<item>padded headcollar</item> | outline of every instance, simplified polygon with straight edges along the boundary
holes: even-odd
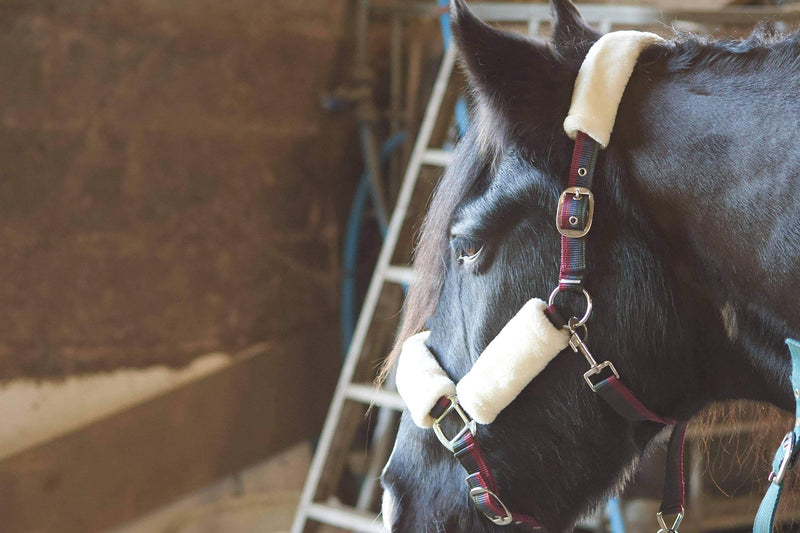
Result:
[[[404,342],[399,359],[397,374],[397,388],[417,426],[430,428],[434,422],[429,413],[440,397],[456,395],[460,404],[473,419],[482,424],[489,424],[568,344],[569,332],[554,327],[544,313],[547,303],[533,298],[509,321],[479,357],[471,369],[456,386],[425,345],[430,332],[417,334]],[[564,123],[565,132],[574,139],[578,131],[583,131],[605,148],[608,144],[621,98],[640,53],[647,45],[664,40],[655,34],[635,31],[620,31],[603,35],[590,49],[578,73],[569,113]]]
[[[456,394],[461,405],[470,416],[479,423],[488,424],[543,370],[550,361],[568,345],[569,332],[555,328],[544,313],[546,303],[538,299],[532,299],[507,323],[496,337],[491,341],[470,370],[456,386],[451,380],[425,345],[429,332],[419,333],[404,342],[398,364],[396,381],[398,390],[417,425],[424,428],[432,427],[433,420],[429,414],[439,398]]]

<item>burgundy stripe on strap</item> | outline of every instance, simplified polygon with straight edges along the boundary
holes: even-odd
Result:
[[[684,450],[685,436],[688,422],[682,421],[675,424],[672,430],[668,446],[665,476],[662,494],[661,512],[665,514],[675,514],[683,512],[685,500],[684,461]]]
[[[471,431],[466,430],[453,443],[453,450],[454,456],[462,465],[468,474],[466,480],[471,490],[470,496],[477,509],[493,521],[508,519],[513,523],[527,525],[533,528],[540,528],[541,526],[533,517],[508,511],[500,498],[498,486],[484,454],[475,436]],[[443,396],[429,414],[435,418],[440,417],[451,404],[451,400]]]
[[[568,187],[577,186],[578,169],[581,167],[581,161],[586,141],[592,142],[591,138],[585,133],[579,131],[576,136],[573,151],[568,179]]]
[[[675,420],[659,416],[644,406],[631,390],[613,375],[596,385],[596,392],[616,411],[625,418],[633,422],[642,421],[646,420],[666,425],[670,425],[675,424]]]

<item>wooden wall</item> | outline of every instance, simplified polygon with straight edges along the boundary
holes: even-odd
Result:
[[[345,16],[345,0],[101,1],[56,0],[31,3],[16,1],[0,3],[0,259],[0,380],[23,376],[52,376],[158,363],[180,365],[210,350],[232,352],[263,340],[290,339],[336,321],[339,277],[339,214],[357,173],[358,159],[352,155],[353,130],[347,118],[329,117],[320,112],[319,97],[343,71],[339,62]],[[340,357],[333,337],[330,357]]]
[[[12,0],[0,5],[0,388],[20,378],[48,379],[128,367],[181,366],[208,352],[235,354],[256,344],[260,348],[220,372],[0,460],[0,531],[97,532],[140,515],[318,433],[341,362],[338,321],[340,222],[351,197],[360,166],[354,126],[350,115],[327,116],[320,109],[320,96],[347,77],[347,0],[140,0],[112,1],[46,0],[34,3]]]

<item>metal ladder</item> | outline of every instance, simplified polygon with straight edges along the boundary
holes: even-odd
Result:
[[[399,411],[403,409],[403,404],[396,392],[376,389],[373,384],[352,382],[357,364],[362,357],[374,358],[375,354],[362,354],[367,332],[374,315],[380,294],[385,283],[408,284],[412,278],[410,267],[390,264],[420,171],[423,164],[444,165],[449,158],[445,152],[428,150],[428,145],[443,101],[456,56],[454,48],[450,47],[445,54],[434,84],[433,89],[404,177],[386,235],[364,302],[317,448],[311,466],[292,528],[292,533],[302,533],[308,519],[347,529],[369,532],[381,532],[382,527],[374,514],[336,504],[315,502],[314,497],[329,455],[338,422],[347,401],[363,403]]]
[[[291,531],[295,533],[303,533],[309,521],[325,524],[350,531],[386,533],[378,516],[369,510],[380,470],[387,458],[392,436],[391,426],[396,424],[396,414],[404,408],[398,393],[387,389],[379,390],[371,383],[359,382],[353,379],[359,363],[375,360],[377,354],[367,352],[364,348],[369,328],[373,320],[380,296],[385,284],[409,285],[413,278],[411,267],[395,265],[391,263],[423,165],[445,167],[451,158],[448,151],[429,146],[453,70],[456,56],[455,46],[450,46],[444,53],[402,183],[388,228],[339,379],[301,497]],[[345,506],[334,499],[316,501],[318,490],[326,467],[336,453],[347,451],[333,450],[337,430],[348,402],[377,406],[379,410],[366,476],[357,505],[353,507]],[[500,21],[526,24],[530,34],[539,35],[542,22],[550,20],[550,7],[546,4],[476,4],[471,5],[474,12],[485,21]],[[651,24],[661,18],[657,10],[645,7],[588,5],[580,7],[586,19],[604,31],[610,31],[613,25]]]

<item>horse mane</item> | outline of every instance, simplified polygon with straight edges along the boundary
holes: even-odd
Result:
[[[408,338],[424,329],[427,319],[434,313],[443,284],[449,246],[449,227],[456,209],[504,147],[495,142],[485,142],[494,132],[486,131],[493,121],[505,119],[500,115],[492,120],[476,120],[456,148],[452,161],[437,185],[421,228],[413,256],[414,281],[410,286],[404,305],[402,323],[393,348],[382,364],[376,381],[379,385],[384,382],[396,360],[403,342]],[[769,24],[758,24],[747,39],[713,39],[674,29],[675,36],[669,41],[645,50],[637,67],[647,72],[658,68],[670,72],[711,69],[721,72],[740,73],[750,70],[771,69],[785,76],[788,71],[800,74],[800,35],[796,32],[788,35],[776,33]]]
[[[774,31],[774,24],[760,23],[754,27],[750,36],[743,39],[716,39],[674,29],[674,38],[662,45],[653,47],[640,58],[640,65],[646,69],[654,63],[662,61],[667,72],[678,72],[711,69],[722,73],[741,74],[744,70],[775,69],[784,75],[788,72],[800,72],[800,34],[795,32],[787,34]]]
[[[480,129],[472,127],[468,131],[455,148],[452,163],[448,166],[433,193],[427,213],[423,221],[413,256],[414,279],[404,303],[402,323],[393,349],[382,365],[377,381],[381,384],[386,378],[398,356],[403,341],[424,329],[427,320],[435,310],[443,284],[450,238],[449,231],[451,221],[457,207],[471,191],[493,157],[486,151],[492,149],[482,143]]]

